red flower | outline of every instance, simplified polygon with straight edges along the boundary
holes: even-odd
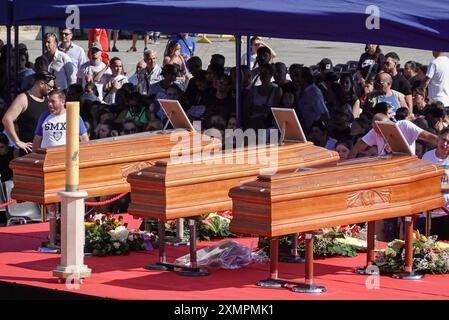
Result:
[[[112,218],[111,221],[113,223],[117,222],[116,221],[116,218]]]
[[[305,240],[304,234],[301,233],[298,237],[298,245],[302,244]]]
[[[122,221],[124,219],[123,216],[119,216],[118,220],[119,218],[119,221]]]
[[[108,226],[106,229],[107,233],[108,232],[112,230],[112,227]]]
[[[98,226],[101,225],[101,221],[97,219],[95,222],[97,226],[98,224]]]
[[[105,221],[106,220],[106,216],[102,216],[101,221]]]
[[[88,217],[87,222],[91,223],[95,221],[94,220],[93,218],[89,218]]]
[[[128,228],[128,223],[124,223],[123,226],[126,228]]]
[[[109,219],[112,215],[111,213],[107,213],[106,215]]]

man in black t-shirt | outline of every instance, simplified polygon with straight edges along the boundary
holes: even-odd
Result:
[[[391,75],[393,81],[392,84],[391,89],[399,92],[405,95],[405,100],[409,109],[412,115],[413,110],[412,93],[411,86],[408,80],[404,76],[398,72],[397,67],[400,59],[398,55],[394,52],[390,52],[385,55],[385,59],[383,69],[385,72]]]

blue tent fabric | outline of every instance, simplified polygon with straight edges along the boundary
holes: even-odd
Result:
[[[20,25],[35,25],[64,26],[68,16],[65,12],[68,5],[77,5],[80,9],[81,28],[90,28],[97,27],[130,30],[150,30],[243,35],[256,35],[282,38],[336,41],[362,43],[370,43],[445,51],[449,51],[449,5],[440,0],[408,0],[399,2],[388,0],[268,0],[157,0],[124,1],[110,0],[44,0],[38,1],[14,0],[14,23]],[[366,21],[370,16],[365,12],[370,4],[379,7],[380,29],[367,30]]]
[[[42,25],[64,27],[69,16],[66,12],[67,6],[76,5],[80,10],[80,28],[100,28],[142,31],[185,32],[242,35],[256,35],[281,38],[366,43],[442,51],[449,51],[449,5],[446,0],[406,0],[402,1],[382,0],[224,0],[141,0],[135,1],[113,0],[41,0],[37,1],[21,0],[14,0],[13,25]],[[379,28],[367,28],[367,22],[379,20]],[[239,124],[240,102],[237,98],[237,121]],[[0,13],[0,24],[5,18],[4,14]],[[371,11],[367,9],[373,6],[378,10]],[[0,0],[1,5],[6,0]]]
[[[9,17],[8,0],[0,0],[0,25],[10,25],[11,23],[12,17]]]

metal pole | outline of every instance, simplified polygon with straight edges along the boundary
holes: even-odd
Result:
[[[247,64],[250,69],[252,57],[252,52],[251,41],[251,37],[249,34],[247,37]]]
[[[45,38],[45,26],[41,26],[41,31],[42,47],[42,55],[46,54],[45,53],[45,44],[44,40],[45,42],[44,36]]]
[[[14,42],[15,68],[15,69],[13,81],[13,87],[14,97],[16,97],[18,93],[18,85],[19,59],[19,28],[16,24],[14,27],[14,38],[15,36]]]
[[[241,88],[242,84],[241,69],[241,38],[240,34],[235,36],[236,42],[236,124],[237,128],[241,128]]]
[[[9,24],[7,27],[7,42],[6,47],[7,45],[6,52],[7,65],[6,68],[6,94],[7,104],[10,105],[12,101],[11,90],[10,91],[11,85],[10,87],[11,79],[11,69],[12,65],[11,56],[11,50],[10,50],[12,45],[11,40],[11,27]]]

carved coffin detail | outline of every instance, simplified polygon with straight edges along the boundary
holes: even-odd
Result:
[[[123,182],[126,182],[128,175],[132,173],[137,172],[147,167],[154,165],[155,164],[149,161],[145,161],[147,162],[142,162],[131,164],[128,165],[128,164],[121,167],[122,179]]]
[[[371,190],[365,190],[359,191],[349,195],[347,200],[348,208],[352,208],[376,205],[374,204],[390,203],[391,197],[391,189],[375,189]]]

